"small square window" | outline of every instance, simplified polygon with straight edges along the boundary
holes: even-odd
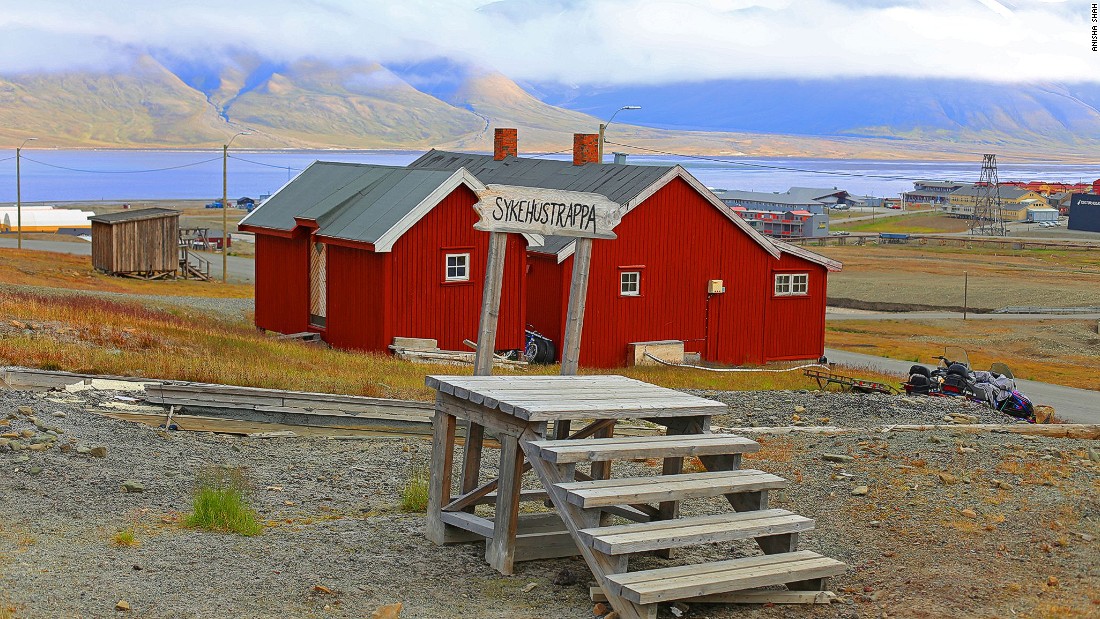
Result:
[[[640,296],[640,271],[625,271],[620,273],[621,288],[620,289],[621,296]]]
[[[449,282],[460,281],[469,281],[470,277],[469,272],[469,253],[462,253],[458,254],[445,254],[445,281]]]
[[[774,292],[775,296],[783,296],[804,295],[808,295],[808,274],[775,274],[775,281]]]

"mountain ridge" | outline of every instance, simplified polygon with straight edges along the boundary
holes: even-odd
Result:
[[[325,62],[310,58],[279,64],[248,54],[204,64],[155,53],[135,54],[126,71],[0,75],[0,140],[40,137],[37,147],[156,148],[216,146],[237,131],[253,134],[236,142],[250,148],[491,149],[493,126],[517,126],[523,152],[568,150],[574,132],[592,132],[623,103],[643,106],[641,111],[620,114],[608,131],[608,140],[660,152],[754,156],[971,159],[978,150],[1068,160],[1087,160],[1100,144],[1100,86],[1085,84],[994,84],[954,80],[875,78],[824,80],[731,80],[640,87],[580,87],[549,83],[519,83],[499,73],[446,60],[389,66],[367,61]]]

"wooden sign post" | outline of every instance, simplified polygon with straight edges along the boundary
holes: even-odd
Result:
[[[481,218],[474,228],[491,232],[475,364],[475,375],[491,375],[506,248],[506,233],[577,237],[562,354],[562,375],[571,375],[577,372],[592,243],[593,238],[616,239],[613,229],[621,219],[623,206],[599,194],[492,184],[478,193],[479,201],[473,206]]]
[[[479,201],[473,206],[481,218],[474,228],[490,232],[491,236],[475,364],[475,375],[491,375],[506,247],[505,233],[576,237],[565,333],[562,345],[561,375],[575,375],[579,366],[579,357],[593,238],[615,239],[613,229],[622,220],[623,206],[600,194],[494,184],[478,192]],[[555,428],[555,435],[561,437],[569,430],[566,422]]]

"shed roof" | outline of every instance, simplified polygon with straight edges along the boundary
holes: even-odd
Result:
[[[415,170],[400,167],[366,164],[317,161],[242,220],[240,225],[286,231],[293,230],[297,224],[296,219],[315,222],[319,236],[387,246],[375,248],[384,252],[400,234],[463,181],[474,190],[477,182],[463,171]]]
[[[147,208],[149,209],[126,210],[114,213],[89,217],[89,221],[110,224],[167,217],[180,217],[180,211],[162,208]]]

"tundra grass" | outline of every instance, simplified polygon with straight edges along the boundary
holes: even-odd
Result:
[[[938,362],[932,357],[942,354],[945,345],[958,346],[967,350],[972,367],[987,370],[994,361],[1006,363],[1017,378],[1039,381],[1085,389],[1100,390],[1100,338],[1095,320],[1052,320],[1007,321],[975,320],[939,320],[925,321],[903,320],[842,320],[826,322],[826,347],[922,363],[932,367]]]
[[[836,231],[842,230],[854,232],[886,233],[936,234],[962,232],[968,230],[968,223],[964,219],[949,217],[940,213],[926,212],[911,214],[894,213],[871,220],[863,219],[851,222],[830,222],[830,229]]]
[[[423,470],[417,470],[411,475],[402,490],[400,505],[401,510],[405,512],[411,512],[422,513],[426,511],[428,502],[428,487],[429,481],[427,472]]]
[[[245,495],[248,486],[240,469],[212,468],[200,474],[193,498],[193,511],[183,520],[186,527],[216,531],[237,533],[244,536],[255,536],[262,532],[263,528],[255,511],[248,505]]]
[[[117,375],[404,399],[431,400],[435,393],[423,384],[427,374],[472,374],[470,366],[411,363],[382,354],[340,351],[296,342],[281,341],[259,332],[247,322],[213,321],[207,315],[164,312],[134,303],[72,296],[0,291],[0,363],[83,373]],[[671,388],[715,390],[807,389],[817,385],[798,371],[779,373],[723,373],[659,366],[599,370],[585,369],[584,373],[619,374]],[[497,372],[501,374],[556,374],[561,370],[556,365]],[[860,371],[860,377],[896,383],[898,377]],[[13,320],[32,329],[13,326]]]
[[[147,281],[111,276],[97,272],[91,266],[91,257],[60,253],[0,248],[0,284],[28,285],[61,288],[65,289],[140,294],[188,296],[227,298],[250,298],[254,292],[251,284],[227,284],[189,280],[169,280]]]

